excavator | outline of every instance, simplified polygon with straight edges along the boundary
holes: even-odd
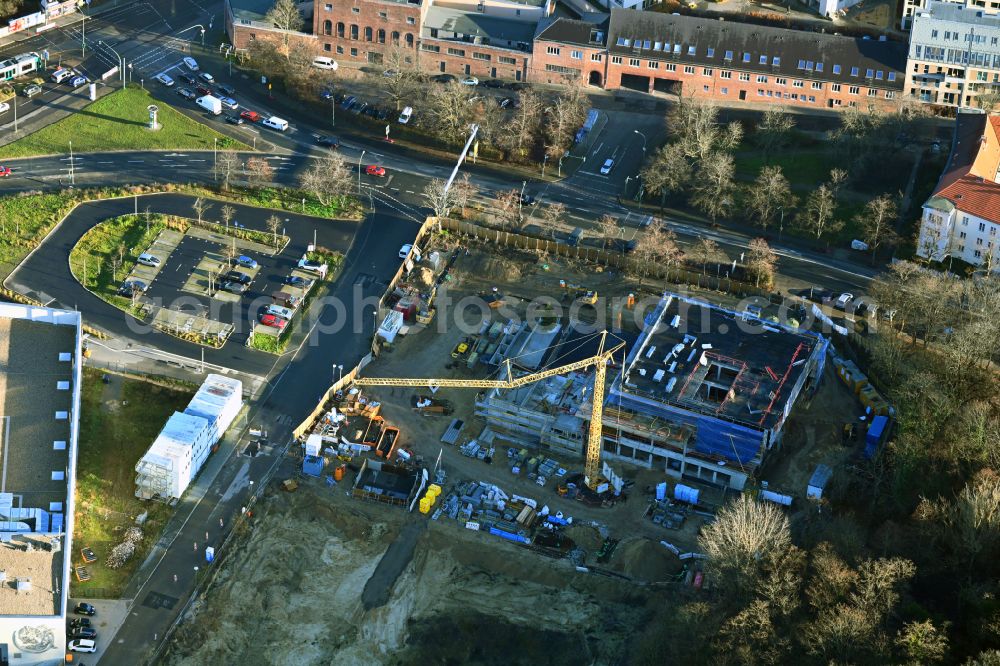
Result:
[[[607,330],[600,333],[598,351],[594,356],[570,363],[517,377],[513,376],[512,359],[504,359],[505,379],[446,379],[424,378],[388,378],[356,377],[353,384],[361,386],[392,386],[420,388],[424,387],[441,388],[445,387],[487,389],[496,388],[507,390],[513,389],[558,375],[594,366],[595,372],[592,400],[592,408],[585,454],[584,483],[592,491],[600,493],[605,489],[600,474],[600,459],[602,432],[603,401],[607,366],[615,354],[625,346],[623,341],[607,347]]]

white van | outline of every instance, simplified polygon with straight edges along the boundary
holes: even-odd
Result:
[[[214,115],[220,115],[222,112],[222,103],[220,99],[211,95],[207,95],[197,99],[195,104]]]
[[[265,310],[266,314],[272,315],[286,320],[290,320],[294,314],[293,310],[288,308],[276,305],[270,305]]]
[[[69,69],[59,68],[52,73],[50,78],[53,82],[57,83],[61,83],[66,79],[73,75],[73,71]]]
[[[316,56],[312,62],[312,66],[319,69],[330,70],[334,71],[338,69],[338,63],[329,57],[321,56]]]
[[[264,119],[261,124],[272,129],[283,132],[287,130],[289,125],[287,121],[275,116],[271,116],[271,117]]]
[[[413,111],[411,106],[406,106],[402,111],[397,121],[401,124],[407,124],[411,117]]]

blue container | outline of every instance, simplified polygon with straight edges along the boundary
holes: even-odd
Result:
[[[863,456],[867,459],[872,459],[876,454],[884,439],[887,434],[889,423],[888,417],[879,415],[873,418],[868,428],[866,436],[866,443]]]

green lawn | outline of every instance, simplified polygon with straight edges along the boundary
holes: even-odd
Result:
[[[194,149],[213,149],[218,138],[218,148],[249,149],[246,145],[217,132],[207,126],[189,118],[164,103],[154,100],[146,91],[136,87],[130,87],[110,94],[92,103],[83,109],[36,132],[0,148],[0,158],[10,158],[69,153],[69,142],[73,141],[73,150],[78,153],[117,150]],[[159,108],[159,120],[163,128],[155,132],[148,130],[148,105],[155,103]]]
[[[0,280],[5,279],[33,248],[37,246],[55,225],[72,207],[78,196],[71,193],[48,193],[25,196],[16,195],[0,197]]]
[[[148,224],[144,214],[123,216],[105,221],[95,226],[84,235],[70,253],[71,271],[86,288],[108,302],[126,311],[131,311],[131,299],[117,295],[117,289],[136,262],[140,254],[146,250],[167,225],[162,215],[151,215]],[[124,248],[124,255],[119,254],[120,248]]]
[[[70,594],[81,597],[96,596],[109,597],[118,595],[157,539],[172,510],[160,502],[142,502],[135,497],[135,464],[148,448],[170,415],[184,409],[193,392],[165,388],[151,383],[114,376],[108,386],[102,383],[100,370],[84,368],[80,425],[80,437],[77,470],[77,492],[72,561],[74,566],[81,564],[80,549],[86,547],[93,549],[98,559],[87,567],[93,579],[83,584],[73,576]],[[145,511],[149,512],[143,531],[144,537],[137,552],[125,566],[119,569],[109,569],[105,564],[108,553],[120,541],[125,529],[133,525],[136,517]]]
[[[327,218],[360,219],[364,218],[364,207],[356,198],[349,196],[337,197],[328,204],[322,204],[311,194],[298,190],[286,188],[265,187],[256,189],[234,188],[234,192],[239,192],[239,202],[259,207],[284,210]]]
[[[737,178],[748,181],[755,179],[764,165],[779,165],[794,189],[806,188],[811,189],[828,180],[831,169],[837,166],[831,158],[829,148],[802,150],[786,150],[773,155],[767,160],[757,151],[736,153],[735,160]]]

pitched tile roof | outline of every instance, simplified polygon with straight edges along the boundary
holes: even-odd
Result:
[[[606,19],[596,22],[558,17],[552,19],[543,19],[535,36],[535,41],[547,41],[586,46],[601,47],[607,42],[607,36],[608,24]]]
[[[1000,116],[977,113],[960,113],[957,118],[950,155],[945,169],[931,197],[945,198],[961,211],[995,222],[1000,222],[1000,185],[996,182],[1000,168]]]
[[[612,8],[608,39],[608,52],[615,55],[729,68],[766,74],[896,90],[903,90],[907,50],[906,43],[874,40],[697,17]]]

